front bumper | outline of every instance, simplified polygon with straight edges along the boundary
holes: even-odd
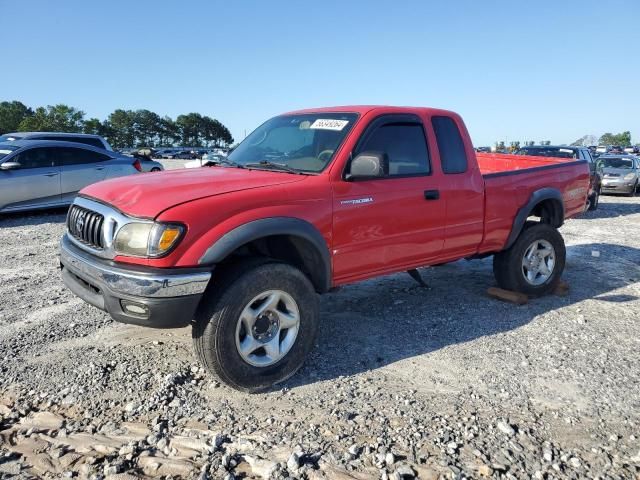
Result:
[[[212,275],[211,268],[181,269],[162,269],[146,267],[126,266],[91,255],[74,245],[65,234],[60,243],[60,259],[63,281],[72,292],[90,304],[110,314],[113,319],[120,322],[159,328],[175,328],[187,326],[191,321]]]
[[[604,179],[602,183],[601,188],[601,193],[631,193],[635,188],[635,183],[629,183],[625,181],[615,180],[608,180]]]

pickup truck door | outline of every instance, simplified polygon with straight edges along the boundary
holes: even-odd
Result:
[[[105,179],[107,168],[105,161],[111,159],[108,155],[94,151],[89,148],[77,147],[60,147],[58,152],[62,168],[61,187],[61,199],[66,202],[72,202],[78,191],[88,185]]]
[[[21,165],[18,169],[0,171],[0,208],[6,211],[37,207],[60,205],[60,168],[53,152],[55,148],[41,147],[25,149],[10,158],[4,158],[6,162],[17,162]]]
[[[388,176],[379,179],[341,180],[333,184],[334,197],[333,238],[334,280],[339,283],[366,278],[380,273],[403,270],[426,264],[439,256],[443,246],[445,221],[445,200],[439,195],[438,178],[432,172],[424,127],[420,118],[414,115],[385,115],[375,118],[366,129],[352,153],[353,158],[359,153],[373,151],[385,153],[389,160]]]
[[[442,255],[444,260],[462,258],[476,253],[483,237],[484,229],[484,179],[479,169],[475,154],[465,127],[459,117],[443,116],[432,116],[431,123],[437,145],[438,155],[443,175],[441,179],[441,192],[446,201],[446,223]]]

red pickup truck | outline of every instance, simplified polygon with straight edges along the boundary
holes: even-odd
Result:
[[[83,189],[68,212],[67,231],[61,241],[62,276],[67,286],[85,301],[109,313],[117,321],[153,327],[192,327],[195,351],[207,369],[229,385],[248,392],[264,389],[293,375],[313,346],[319,322],[318,295],[338,286],[404,270],[416,276],[418,267],[493,255],[495,277],[500,287],[539,296],[555,288],[565,265],[565,245],[557,229],[568,218],[583,212],[589,184],[589,166],[582,160],[475,153],[461,116],[449,111],[427,108],[353,106],[299,111],[276,116],[257,128],[225,159],[209,167],[126,177],[95,184]]]

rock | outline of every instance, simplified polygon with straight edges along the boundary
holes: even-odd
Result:
[[[35,431],[52,431],[60,429],[64,423],[64,418],[57,414],[46,411],[42,411],[29,416],[22,421],[23,427],[32,429]]]
[[[574,468],[576,469],[580,467],[581,465],[581,460],[576,457],[571,457],[569,460],[569,464]]]
[[[501,420],[497,422],[497,428],[503,433],[509,436],[511,436],[515,435],[515,431],[514,428],[505,421]]]
[[[253,473],[258,476],[266,480],[276,471],[278,464],[275,462],[248,455],[244,455],[243,457],[245,461],[249,464]]]
[[[401,464],[396,468],[395,473],[397,473],[401,479],[410,479],[414,478],[415,474],[415,473],[409,465],[405,464]]]
[[[392,452],[387,452],[384,458],[386,464],[389,465],[389,466],[394,464],[395,462],[395,458]]]
[[[10,462],[0,463],[0,474],[4,474],[16,476],[20,474],[21,469],[21,465],[19,461],[8,461]]]
[[[478,468],[478,473],[482,476],[487,477],[491,477],[493,473],[493,469],[489,466],[485,464],[481,464]]]
[[[294,451],[290,456],[287,461],[287,468],[289,471],[294,472],[298,470],[300,466],[301,455],[297,452]]]
[[[191,461],[184,459],[162,458],[150,456],[138,457],[138,464],[146,475],[153,476],[167,476],[190,477],[195,470],[195,465]]]

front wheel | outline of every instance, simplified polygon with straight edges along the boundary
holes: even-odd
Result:
[[[515,242],[509,249],[494,255],[493,271],[498,284],[502,288],[523,293],[532,296],[539,296],[551,292],[557,285],[565,266],[566,252],[564,241],[558,230],[548,224],[536,223],[527,223]]]
[[[587,204],[587,210],[589,211],[593,211],[597,209],[599,204],[600,189],[596,189],[593,193],[588,199]]]
[[[195,351],[205,368],[229,386],[243,391],[254,392],[264,390],[290,377],[300,368],[315,342],[319,318],[318,299],[310,280],[298,269],[287,264],[252,261],[237,266],[226,273],[212,288],[212,295],[197,312],[192,334]]]

